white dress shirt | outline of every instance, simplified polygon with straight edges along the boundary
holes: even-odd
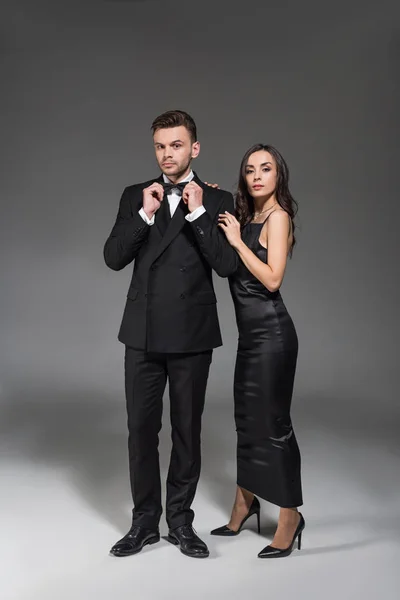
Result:
[[[170,193],[167,196],[171,217],[173,216],[180,201],[182,197],[181,194],[177,193],[172,189]],[[203,205],[185,216],[186,220],[193,221],[203,214],[206,211]],[[153,225],[155,221],[155,216],[154,214],[150,220],[142,207],[139,212],[140,215],[148,225]],[[176,183],[188,183],[193,179],[194,175],[192,169],[187,177]],[[163,174],[163,179],[165,183],[172,183],[165,174]]]

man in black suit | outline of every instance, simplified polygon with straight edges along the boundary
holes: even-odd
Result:
[[[123,192],[116,221],[104,248],[105,263],[112,269],[118,271],[134,261],[134,269],[118,338],[125,346],[125,383],[129,436],[129,467],[134,508],[131,530],[110,549],[115,556],[125,556],[139,552],[144,545],[159,542],[159,520],[162,513],[158,442],[162,412],[162,399],[168,377],[170,396],[172,437],[172,450],[167,482],[166,517],[169,528],[168,539],[190,557],[205,557],[209,555],[207,546],[192,529],[194,513],[191,507],[200,474],[200,434],[206,387],[213,349],[222,345],[212,278],[213,268],[221,277],[227,277],[237,269],[237,255],[218,226],[218,215],[226,210],[233,214],[233,198],[230,193],[205,185],[191,169],[191,162],[200,152],[195,123],[184,111],[169,111],[156,118],[152,125],[155,153],[162,175],[157,179],[127,187]]]

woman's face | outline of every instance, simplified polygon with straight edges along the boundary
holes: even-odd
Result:
[[[245,170],[245,176],[249,194],[255,199],[268,198],[273,194],[276,188],[277,178],[277,169],[275,160],[271,154],[263,149],[250,155]]]

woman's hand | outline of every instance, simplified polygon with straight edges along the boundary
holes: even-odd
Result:
[[[223,214],[219,214],[219,221],[218,225],[224,232],[226,236],[228,241],[233,248],[237,249],[240,245],[242,240],[241,239],[240,225],[236,218],[231,214],[227,211]]]
[[[212,184],[207,182],[203,182],[210,187],[220,189],[219,186],[219,184],[214,183]]]

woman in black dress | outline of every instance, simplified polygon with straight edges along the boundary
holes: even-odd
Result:
[[[271,146],[259,144],[249,149],[242,160],[236,203],[236,217],[228,213],[220,215],[220,226],[241,259],[240,266],[229,282],[235,308],[239,337],[234,380],[235,419],[237,434],[237,492],[229,524],[212,531],[213,535],[233,536],[239,533],[244,523],[251,515],[256,514],[259,522],[260,505],[257,496],[280,507],[278,526],[271,544],[258,553],[261,559],[289,555],[297,538],[299,548],[305,520],[296,508],[302,504],[302,494],[300,470],[300,454],[290,418],[290,411],[298,349],[296,330],[283,302],[279,289],[283,279],[288,255],[290,256],[295,242],[293,218],[297,207],[288,187],[289,170],[281,154]]]

